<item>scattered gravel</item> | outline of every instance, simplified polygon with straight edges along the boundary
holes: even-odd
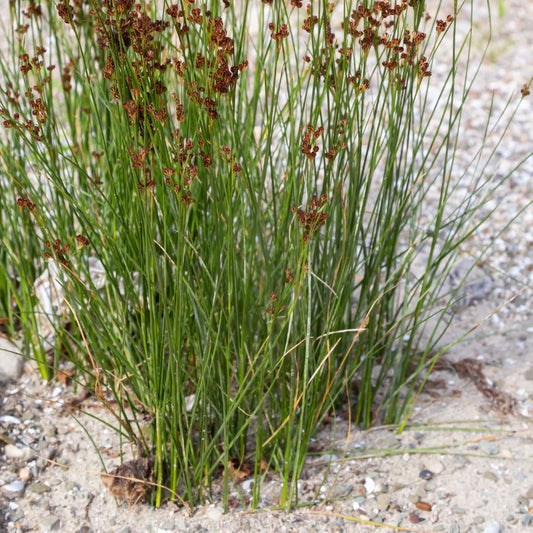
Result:
[[[300,487],[300,502],[311,505],[288,514],[271,509],[277,504],[281,484],[274,473],[269,474],[264,484],[259,512],[243,512],[242,501],[250,497],[254,487],[249,479],[232,488],[229,514],[223,514],[220,488],[216,484],[212,503],[189,510],[168,502],[156,510],[144,504],[119,504],[105,489],[100,478],[102,458],[108,471],[120,464],[118,436],[93,417],[78,413],[75,420],[62,406],[74,396],[71,388],[57,383],[43,384],[28,364],[25,373],[17,348],[0,336],[0,531],[116,532],[126,533],[174,531],[235,533],[245,531],[332,533],[377,531],[367,520],[420,531],[451,533],[493,533],[533,531],[533,489],[530,474],[533,462],[533,359],[533,210],[530,205],[509,229],[501,233],[497,229],[526,207],[533,197],[533,163],[531,159],[494,193],[494,206],[499,202],[494,224],[474,236],[468,244],[474,252],[492,241],[493,247],[466,291],[464,305],[457,310],[455,338],[487,318],[465,342],[451,349],[447,357],[455,361],[468,357],[482,362],[487,380],[516,399],[516,415],[500,415],[470,380],[443,368],[430,377],[441,384],[417,400],[409,425],[400,436],[384,427],[362,432],[340,417],[320,429],[316,439],[324,455],[308,457]],[[467,133],[456,157],[458,166],[471,160],[491,101],[489,91],[494,91],[497,114],[511,91],[517,91],[533,74],[531,62],[533,3],[505,0],[506,18],[495,22],[493,43],[473,92],[476,97],[465,111],[464,123]],[[503,177],[520,158],[532,153],[533,96],[525,100],[522,110],[497,150],[498,168],[491,170]],[[89,397],[82,407],[97,417],[107,417],[101,407]],[[482,32],[487,20],[481,13],[475,20]],[[448,14],[450,1],[445,1],[441,13]],[[87,439],[86,429],[95,441]],[[513,301],[501,307],[512,296]]]

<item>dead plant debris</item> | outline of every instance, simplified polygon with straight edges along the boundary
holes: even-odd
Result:
[[[153,481],[154,457],[139,458],[124,462],[111,472],[101,474],[101,478],[104,485],[113,496],[121,500],[125,500],[131,505],[141,502],[145,500],[150,485]]]

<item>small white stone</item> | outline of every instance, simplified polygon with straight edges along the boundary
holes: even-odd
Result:
[[[0,335],[0,382],[2,377],[5,379],[18,379],[22,375],[24,362],[19,349],[17,346],[5,338]]]
[[[367,494],[371,494],[375,492],[376,488],[376,486],[375,482],[372,478],[368,477],[366,477],[364,482],[364,486]]]
[[[26,461],[30,460],[34,456],[34,452],[29,447],[19,448],[16,446],[11,444],[7,444],[4,449],[4,454],[5,452],[6,457],[13,459],[20,459]]]
[[[485,528],[482,533],[501,533],[502,529],[500,524],[497,522],[490,522]]]
[[[206,511],[206,516],[209,520],[214,521],[219,521],[223,514],[223,510],[217,507],[211,507]]]
[[[424,460],[424,465],[426,469],[430,471],[434,474],[439,474],[444,470],[444,466],[443,464],[438,458],[434,457],[426,457]]]
[[[0,416],[0,422],[3,423],[11,425],[17,425],[21,424],[21,420],[19,418],[9,415],[4,415]]]

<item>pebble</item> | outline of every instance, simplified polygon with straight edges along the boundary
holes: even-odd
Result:
[[[442,473],[444,469],[444,466],[442,462],[438,459],[434,457],[429,457],[424,460],[424,465],[425,469],[431,472],[436,475]]]
[[[526,497],[531,500],[533,500],[533,486],[530,486],[526,493]]]
[[[215,521],[219,521],[222,516],[223,512],[221,508],[215,507],[211,507],[207,510],[206,515],[206,517],[210,520]]]
[[[509,459],[514,459],[515,456],[514,455],[512,451],[508,449],[503,449],[501,452],[502,457]]]
[[[11,499],[19,497],[24,493],[25,487],[25,482],[17,480],[5,485],[0,487],[0,491],[6,498]]]
[[[371,478],[370,477],[366,477],[364,483],[365,490],[367,494],[371,494],[375,491],[376,487],[375,481]]]
[[[427,497],[427,492],[424,486],[420,485],[416,487],[414,494],[419,498],[423,499]]]
[[[60,518],[54,515],[50,515],[42,519],[41,524],[45,531],[53,531],[58,529],[60,525]]]
[[[424,480],[429,480],[433,478],[433,472],[427,469],[423,469],[419,474],[419,477]]]
[[[5,338],[0,335],[0,381],[6,381],[10,379],[19,379],[23,371],[24,361],[17,346]]]
[[[21,424],[21,420],[18,418],[14,416],[10,415],[4,415],[0,416],[0,423],[10,425],[17,425]]]
[[[378,494],[376,498],[378,507],[380,511],[386,511],[388,508],[390,504],[391,499],[389,495],[387,494],[381,493],[383,494]]]
[[[51,488],[49,486],[42,483],[31,483],[28,487],[28,491],[37,494],[41,494],[45,493],[50,492]]]
[[[502,528],[500,524],[499,523],[494,521],[495,522],[490,522],[485,528],[482,533],[500,533],[502,532]]]
[[[353,490],[353,485],[336,484],[333,488],[330,493],[330,498],[334,499],[338,499],[347,497]],[[366,479],[365,481],[365,489],[366,487]],[[371,478],[366,478],[369,479]]]
[[[23,461],[27,461],[31,459],[35,455],[32,449],[26,446],[27,447],[20,448],[12,444],[7,444],[4,449],[4,454],[5,452],[6,457],[13,459],[19,459]]]
[[[380,449],[395,449],[399,448],[401,444],[397,436],[389,433],[388,434],[382,435],[377,439],[375,444],[375,448]]]
[[[19,470],[19,477],[21,481],[25,483],[29,481],[31,478],[31,474],[30,470],[26,467],[24,467]]]
[[[166,520],[168,521],[163,521],[163,522],[158,525],[160,526],[158,526],[160,530],[169,531],[170,531],[174,530],[175,526],[175,522],[171,520]]]
[[[499,446],[493,442],[489,441],[482,441],[479,445],[479,446],[483,452],[489,455],[495,455],[499,454],[500,450]]]
[[[253,488],[254,484],[254,482],[253,478],[252,478],[245,480],[241,485],[243,490],[246,491],[250,492]]]
[[[490,471],[486,471],[484,472],[483,473],[483,477],[486,479],[496,482],[498,481],[498,477],[494,472]]]

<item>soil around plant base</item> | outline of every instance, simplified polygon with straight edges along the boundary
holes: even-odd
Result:
[[[300,508],[288,514],[277,509],[281,483],[274,472],[266,474],[259,511],[245,511],[242,505],[251,499],[253,481],[246,477],[232,486],[229,513],[223,514],[220,483],[215,483],[212,502],[193,510],[167,501],[158,510],[127,493],[124,499],[115,499],[101,479],[103,459],[108,473],[133,457],[130,449],[120,458],[120,442],[116,434],[89,415],[106,418],[105,412],[92,396],[84,398],[79,406],[90,414],[65,409],[76,396],[72,388],[59,382],[44,384],[34,371],[27,370],[19,382],[9,384],[4,390],[0,422],[2,465],[0,469],[0,485],[4,487],[17,480],[24,480],[24,491],[15,497],[4,492],[0,498],[2,531],[128,532],[161,531],[219,531],[231,533],[246,531],[376,532],[379,524],[387,524],[386,532],[399,527],[414,531],[483,532],[497,523],[502,531],[524,531],[533,526],[533,391],[532,335],[505,330],[487,337],[481,335],[447,354],[430,378],[439,385],[422,394],[404,431],[399,435],[395,428],[379,427],[364,431],[353,426],[343,417],[332,418],[316,435],[300,483]],[[28,454],[18,458],[5,446],[9,439]],[[485,304],[463,312],[464,320],[483,309]],[[126,468],[137,476],[150,478],[148,460],[142,473]]]

